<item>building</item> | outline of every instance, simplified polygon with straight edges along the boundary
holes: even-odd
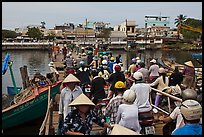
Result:
[[[145,36],[148,37],[166,37],[168,34],[170,29],[169,24],[169,18],[171,17],[163,16],[159,15],[161,16],[145,16],[145,24],[146,32]]]
[[[145,16],[145,27],[154,26],[167,26],[168,28],[169,24],[169,18],[171,17],[163,16]]]
[[[118,25],[114,27],[114,31],[121,31],[125,33],[127,37],[135,37],[136,35],[136,28],[137,24],[136,26],[136,21],[129,21],[127,20]]]
[[[96,33],[98,33],[102,31],[104,29],[110,28],[109,24],[110,26],[110,23],[98,22],[94,22],[94,26],[93,29],[94,29]]]

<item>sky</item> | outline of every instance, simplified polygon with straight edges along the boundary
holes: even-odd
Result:
[[[101,21],[109,23],[113,27],[123,22],[127,19],[128,20],[132,20],[136,21],[137,27],[140,28],[144,27],[145,18],[143,17],[146,15],[159,15],[166,16],[170,17],[170,27],[175,29],[175,18],[180,14],[186,15],[188,19],[189,18],[193,18],[202,20],[202,2],[2,2],[2,29],[12,29],[20,27],[24,27],[30,25],[40,25],[43,20],[46,24],[45,25],[46,28],[53,28],[57,25],[61,25],[71,22],[77,25],[77,24],[85,22],[86,17],[88,21]]]

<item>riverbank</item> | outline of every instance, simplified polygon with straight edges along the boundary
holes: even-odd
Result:
[[[191,44],[187,43],[178,43],[174,44],[167,44],[169,45],[163,44],[161,48],[163,50],[180,50],[189,51],[198,50],[202,50],[202,45]]]

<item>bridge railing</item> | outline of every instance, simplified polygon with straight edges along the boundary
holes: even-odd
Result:
[[[170,99],[174,100],[175,101],[182,102],[182,99],[174,96],[168,93],[160,91],[160,90],[154,88],[150,88],[153,90],[151,91],[157,92],[163,95],[164,96],[166,96],[168,101],[168,112],[165,110],[152,104],[152,99],[150,95],[150,102],[152,106],[153,107],[163,112],[168,115],[172,112],[171,105],[171,100]]]

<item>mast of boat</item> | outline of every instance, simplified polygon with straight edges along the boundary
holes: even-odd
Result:
[[[13,63],[14,62],[10,61],[9,60],[8,65],[10,72],[11,77],[14,88],[15,93],[18,94],[19,92],[19,91],[16,86],[16,84],[13,73],[12,69],[12,65]]]

